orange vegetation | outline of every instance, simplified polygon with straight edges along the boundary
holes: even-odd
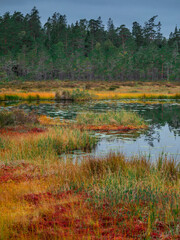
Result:
[[[17,126],[15,127],[8,127],[0,129],[0,134],[7,136],[14,136],[12,135],[16,136],[18,135],[35,134],[42,133],[46,131],[46,129],[37,127],[33,127],[31,128],[23,126]]]
[[[37,99],[46,100],[46,99],[50,100],[55,98],[55,93],[51,92],[29,92],[25,93],[21,92],[4,92],[0,93],[0,100],[39,100]]]
[[[131,93],[117,92],[113,92],[107,91],[105,92],[93,92],[94,94],[94,99],[159,99],[159,98],[163,99],[180,98],[180,95],[178,94],[171,94],[151,93]]]
[[[6,223],[7,232],[3,232],[5,239],[100,239],[105,240],[116,239],[120,240],[141,239],[142,236],[147,236],[147,239],[179,239],[180,235],[176,235],[172,238],[165,235],[168,226],[162,222],[156,221],[156,228],[147,235],[148,229],[148,220],[146,214],[142,217],[145,220],[141,220],[135,213],[133,218],[129,216],[132,211],[138,210],[134,203],[128,202],[116,206],[117,215],[111,215],[111,206],[109,202],[104,202],[101,208],[95,208],[89,201],[91,197],[84,191],[71,190],[61,191],[48,191],[49,187],[54,183],[53,174],[41,175],[39,167],[29,164],[24,163],[14,166],[8,166],[2,165],[0,169],[0,190],[4,195],[0,198],[1,222]],[[142,202],[141,205],[144,209],[149,202]]]
[[[130,125],[126,126],[122,125],[96,125],[98,126],[92,125],[83,125],[85,126],[79,125],[81,126],[77,126],[81,129],[91,130],[96,131],[113,131],[124,132],[136,130],[143,129],[147,127],[147,126],[142,125],[137,127],[132,126]]]
[[[61,120],[58,118],[52,118],[48,117],[45,115],[41,115],[38,119],[40,124],[43,125],[51,125],[60,126],[64,126],[68,124],[66,122]]]
[[[89,93],[91,98],[96,100],[111,99],[180,99],[180,95],[179,92],[173,93],[161,93],[161,90],[159,93],[147,92],[140,91],[140,92],[135,93],[119,91],[99,91],[89,90],[88,93]],[[54,100],[55,98],[55,93],[53,92],[28,92],[24,93],[15,91],[17,92],[0,92],[0,100],[26,100],[30,101],[35,100]],[[68,89],[69,92],[72,92],[72,89]],[[82,88],[82,93],[84,93],[83,90]]]
[[[83,130],[101,131],[116,131],[123,132],[136,130],[148,128],[147,127],[146,125],[140,125],[142,126],[135,127],[132,125],[126,125],[128,126],[120,125],[96,125],[89,125],[83,124],[85,125],[79,125],[75,123],[76,124],[71,124],[72,129],[73,128],[77,128]],[[65,126],[67,126],[70,124],[69,122],[64,120],[65,121],[60,121],[60,119],[53,119],[44,115],[40,116],[38,120],[39,120],[40,124],[45,125]]]

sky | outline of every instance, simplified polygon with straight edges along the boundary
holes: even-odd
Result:
[[[97,19],[100,15],[102,19],[105,26],[107,25],[107,20],[111,17],[113,21],[115,26],[118,27],[122,24],[124,24],[131,30],[133,21],[136,21],[142,25],[153,16],[158,15],[157,22],[160,21],[162,24],[162,32],[165,37],[168,37],[171,31],[174,31],[176,24],[179,29],[180,27],[180,0],[0,0],[0,13],[1,17],[5,12],[10,12],[12,15],[14,11],[19,11],[25,14],[30,13],[31,10],[35,5],[39,11],[41,19],[42,25],[46,22],[48,18],[52,16],[54,12],[58,12],[63,15],[65,14],[67,16],[68,24],[74,23],[78,20],[86,18],[87,20],[92,19]]]

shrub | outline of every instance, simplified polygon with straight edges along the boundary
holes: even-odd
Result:
[[[91,99],[91,95],[86,91],[81,91],[78,89],[74,90],[73,89],[72,96],[73,100],[81,101],[84,100],[90,100]]]
[[[85,87],[86,91],[87,90],[91,89],[91,85],[90,84],[86,84]]]
[[[9,111],[5,110],[3,111],[1,111],[0,114],[0,128],[4,127],[5,126],[10,125],[14,123],[13,113]]]
[[[56,100],[65,100],[80,101],[89,100],[91,99],[91,95],[86,91],[82,90],[84,91],[80,91],[79,89],[75,89],[77,90],[74,90],[71,92],[67,90],[61,91],[56,92],[55,97]]]
[[[110,91],[113,91],[117,89],[118,88],[120,87],[117,85],[111,85],[109,88]]]
[[[55,97],[56,100],[73,100],[73,99],[70,92],[67,90],[63,90],[65,91],[60,91],[56,92]]]
[[[28,114],[26,114],[23,110],[17,109],[13,109],[12,111],[4,110],[0,112],[0,128],[11,125],[16,125],[21,124],[32,123],[34,124],[39,122],[38,119],[38,117],[32,112]]]

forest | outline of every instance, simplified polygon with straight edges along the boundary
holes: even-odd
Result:
[[[164,37],[161,31],[161,23],[158,19],[157,15],[146,21],[142,27],[138,22],[133,22],[131,31],[123,24],[116,28],[111,17],[105,26],[101,18],[88,20],[82,19],[68,25],[66,16],[59,13],[54,13],[42,27],[38,10],[35,6],[29,14],[24,15],[20,12],[15,12],[11,15],[8,11],[0,18],[0,81],[19,80],[51,80],[55,79],[64,80],[83,80],[130,81],[180,81],[180,29],[175,25],[168,38]]]

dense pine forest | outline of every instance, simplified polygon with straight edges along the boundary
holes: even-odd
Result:
[[[67,24],[66,16],[55,12],[42,27],[38,10],[34,7],[29,14],[24,16],[21,12],[7,13],[0,17],[0,81],[16,80],[47,80],[51,79],[70,80],[83,80],[134,81],[155,81],[159,80],[180,81],[180,29],[176,26],[170,34],[168,39],[163,36],[161,32],[161,22],[158,21],[158,16],[154,16],[145,22],[143,27],[137,22],[133,22],[131,31],[123,24],[116,28],[111,17],[105,26],[100,18],[88,20],[82,19],[71,25]]]

